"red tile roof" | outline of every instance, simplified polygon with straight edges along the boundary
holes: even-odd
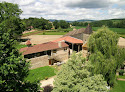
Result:
[[[65,41],[72,43],[81,44],[83,44],[83,41],[79,39],[69,36],[64,36],[66,37],[62,37],[51,42]]]
[[[59,48],[58,43],[52,42],[46,42],[48,43],[44,43],[32,46],[33,47],[28,47],[22,48],[21,47],[20,52],[23,52],[23,55],[32,54],[32,53],[36,53],[49,50],[59,49],[60,47]],[[62,47],[68,47],[68,45],[66,43],[62,42],[61,43]]]
[[[29,39],[28,41],[27,39],[26,44],[27,45],[31,45],[32,44]]]

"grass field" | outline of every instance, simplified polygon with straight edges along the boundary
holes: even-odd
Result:
[[[47,32],[39,33],[37,34],[39,35],[64,35],[68,32],[58,32],[46,31]]]
[[[19,50],[22,48],[27,47],[27,45],[19,44],[15,46],[17,47],[16,48]]]
[[[23,37],[36,34],[44,32],[42,31],[34,31],[32,32],[26,33],[21,36]]]
[[[43,80],[43,79],[51,77],[55,75],[56,75],[57,70],[55,68],[48,66],[44,66],[46,67],[42,67],[34,69],[29,71],[29,75],[28,76],[25,80],[32,82],[39,80]]]
[[[53,31],[64,32],[68,32],[73,30],[73,28],[61,29],[63,28],[60,28],[52,30]]]
[[[123,28],[109,28],[111,31],[116,32],[119,34],[121,35],[119,36],[125,37],[125,29]],[[100,28],[102,27],[92,27],[92,30],[95,31],[96,31]],[[77,26],[74,28],[78,29],[82,28],[86,28],[87,27]]]
[[[110,92],[125,92],[125,81],[120,81],[118,80],[116,85],[112,88]]]
[[[125,79],[125,75],[121,76],[120,74],[117,78]]]

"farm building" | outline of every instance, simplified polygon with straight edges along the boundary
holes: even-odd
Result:
[[[28,59],[41,56],[45,55],[49,55],[50,56],[58,50],[60,50],[64,49],[64,50],[68,48],[68,45],[66,43],[62,42],[54,43],[56,42],[46,42],[48,43],[44,43],[32,46],[23,48],[20,49],[20,53],[21,51],[24,56],[24,58],[28,58]],[[28,41],[28,43],[31,43],[29,41]],[[27,44],[27,46],[28,45],[30,44]]]
[[[88,37],[89,37],[92,32],[92,29],[90,25],[88,24],[87,28],[83,28],[76,30],[76,29],[66,34],[62,37],[50,42],[39,44],[32,46],[30,41],[28,40],[26,43],[28,47],[22,48],[20,50],[24,56],[24,58],[28,58],[31,62],[32,66],[33,65],[32,69],[33,68],[49,65],[53,65],[53,64],[58,62],[62,62],[68,59],[71,53],[74,51],[78,52],[82,50],[85,52],[86,52],[85,54],[87,54],[86,48],[85,50],[86,47],[87,49],[87,45],[86,45]]]

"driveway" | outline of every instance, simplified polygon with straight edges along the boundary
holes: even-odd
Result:
[[[54,76],[50,78],[49,79],[40,81],[41,85],[39,86],[42,88],[48,85],[54,86],[53,85],[54,78],[57,76]]]

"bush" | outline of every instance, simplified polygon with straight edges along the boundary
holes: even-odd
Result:
[[[123,77],[124,71],[125,70],[120,70],[119,73],[119,75],[122,75]]]

